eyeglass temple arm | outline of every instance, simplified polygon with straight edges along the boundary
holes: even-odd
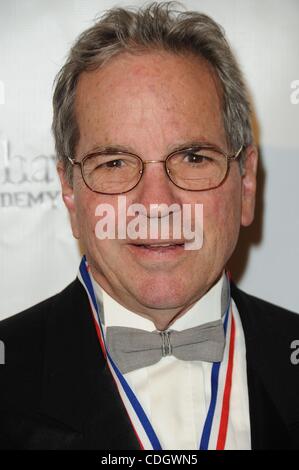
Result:
[[[71,164],[73,166],[77,164],[77,165],[81,165],[81,162],[77,162],[72,158],[68,156],[67,157],[67,158]]]
[[[236,154],[233,155],[228,157],[229,160],[232,161],[230,160],[235,160],[239,157],[241,153],[244,148],[244,144],[243,143],[239,149]]]

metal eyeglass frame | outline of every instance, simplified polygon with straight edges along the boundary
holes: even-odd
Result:
[[[136,187],[141,180],[146,164],[153,163],[163,163],[164,165],[165,172],[171,182],[177,187],[186,191],[205,191],[217,188],[224,182],[228,174],[231,162],[237,160],[240,156],[244,147],[243,143],[235,154],[229,155],[214,145],[206,144],[199,144],[194,146],[177,149],[166,156],[165,160],[143,160],[139,155],[129,152],[122,151],[102,150],[95,152],[86,154],[80,161],[76,161],[70,157],[67,157],[72,166],[79,165],[80,167],[82,178],[86,186],[92,191],[96,193],[108,195],[115,195],[127,193]],[[215,186],[205,189],[187,189],[180,186],[172,180],[169,168],[167,166],[167,161],[174,155],[181,152],[186,152],[197,151],[200,149],[209,149],[217,151],[225,157],[227,166],[226,171],[221,181]],[[136,157],[141,162],[141,168],[139,171],[140,176],[137,182],[130,189],[121,192],[109,193],[92,189],[86,181],[84,174],[84,163],[88,158],[100,155],[102,154],[109,155],[128,155]]]

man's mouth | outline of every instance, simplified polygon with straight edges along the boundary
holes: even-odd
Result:
[[[165,247],[170,248],[174,248],[178,246],[182,246],[185,244],[183,243],[163,243],[159,244],[139,244],[134,246],[139,246],[150,249],[159,248],[163,248]]]
[[[133,250],[134,252],[147,253],[145,252],[152,253],[161,254],[161,255],[165,254],[176,253],[180,252],[184,250],[184,242],[177,242],[169,241],[169,242],[141,243],[130,243],[129,245]]]

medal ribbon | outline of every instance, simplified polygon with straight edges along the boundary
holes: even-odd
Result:
[[[211,374],[211,399],[199,446],[199,450],[208,450],[211,436],[217,437],[215,445],[217,450],[224,449],[226,440],[228,423],[234,356],[235,332],[235,326],[230,299],[224,318],[224,330],[227,341],[229,335],[229,345],[228,354],[224,354],[224,358],[222,362],[213,363]],[[95,326],[101,349],[106,360],[113,378],[125,407],[132,426],[142,450],[162,450],[162,447],[156,434],[148,418],[139,401],[123,375],[120,371],[107,350],[103,328],[100,318],[98,306],[89,272],[88,264],[85,256],[83,256],[80,265],[78,277],[86,290],[89,300]],[[223,390],[219,390],[219,373],[223,368],[226,370]],[[222,411],[215,414],[217,409]],[[217,419],[220,423],[217,427]]]

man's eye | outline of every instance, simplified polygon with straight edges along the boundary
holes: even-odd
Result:
[[[124,166],[125,162],[121,159],[116,159],[114,160],[108,161],[101,164],[96,167],[102,169],[109,168],[120,168]]]
[[[202,155],[197,154],[192,152],[193,153],[188,152],[184,157],[183,161],[187,163],[196,164],[208,163],[211,159],[209,157]]]

